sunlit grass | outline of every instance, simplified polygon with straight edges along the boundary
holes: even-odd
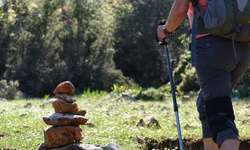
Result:
[[[82,125],[84,140],[81,142],[96,143],[94,144],[104,145],[113,141],[126,150],[139,149],[140,144],[137,141],[138,137],[146,137],[158,140],[160,141],[164,139],[174,139],[178,138],[171,97],[169,100],[161,102],[149,101],[134,101],[123,99],[108,99],[102,96],[96,98],[76,96],[77,102],[80,108],[87,110],[86,118],[96,126],[92,128]],[[43,122],[42,117],[54,111],[50,103],[45,105],[45,100],[33,99],[31,100],[18,100],[0,103],[0,149],[18,149],[23,150],[36,149],[43,140],[43,130],[48,126]],[[194,100],[185,102],[178,100],[180,120],[183,138],[187,139],[192,138],[202,138],[201,128]],[[235,108],[236,118],[236,123],[240,131],[241,137],[249,137],[250,133],[250,124],[249,126],[250,113],[249,109],[250,105],[247,101],[238,101],[233,103]],[[155,118],[159,121],[161,128],[159,129],[155,128],[141,127],[136,126],[140,119],[144,119],[147,124],[151,117]],[[26,103],[31,103],[31,106],[25,107]]]

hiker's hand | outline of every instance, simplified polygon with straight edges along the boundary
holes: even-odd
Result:
[[[162,40],[166,38],[170,37],[170,34],[167,34],[165,29],[165,25],[159,25],[157,29],[157,34],[159,39]]]
[[[161,21],[158,25],[156,29],[156,40],[159,45],[167,45],[169,41],[172,34],[173,33],[168,32],[165,28],[165,26],[166,20],[162,20],[164,21]]]

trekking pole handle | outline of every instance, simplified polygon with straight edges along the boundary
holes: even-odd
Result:
[[[160,25],[161,26],[165,25],[166,21],[167,20],[162,20],[158,25],[156,28],[156,31],[155,38],[158,44],[163,46],[167,46],[169,42],[171,37],[172,37],[172,33],[165,33],[165,34],[167,37],[161,40],[159,38],[157,33],[157,29]]]

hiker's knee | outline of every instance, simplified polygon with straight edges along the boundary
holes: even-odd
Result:
[[[234,122],[234,114],[231,99],[229,96],[224,96],[226,97],[221,97],[215,98],[208,100],[206,100],[206,110],[208,118],[209,125],[210,131],[211,129],[212,138],[215,143],[217,143],[218,147],[220,147],[220,146],[224,140],[229,139],[238,139],[238,131]]]

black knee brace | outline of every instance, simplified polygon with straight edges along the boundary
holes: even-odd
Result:
[[[231,98],[228,96],[224,96],[226,97],[220,97],[207,100],[206,101],[205,105],[208,118],[209,126],[212,133],[212,137],[214,142],[217,143],[218,147],[220,147],[220,146],[225,139],[238,139],[238,131],[234,122],[235,116],[234,118],[234,113],[232,105]]]

